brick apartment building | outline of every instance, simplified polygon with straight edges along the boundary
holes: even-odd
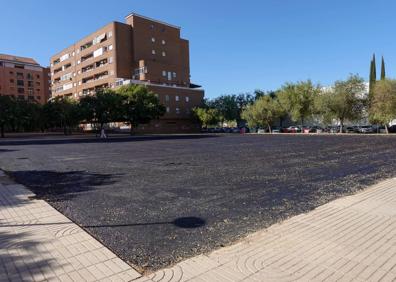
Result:
[[[50,98],[50,85],[49,68],[42,67],[33,59],[29,58],[0,54],[0,95],[12,96],[15,98],[33,101],[43,104]]]
[[[180,28],[172,25],[135,14],[131,14],[126,17],[126,23],[112,22],[55,55],[51,57],[51,69],[52,91],[53,96],[68,96],[77,99],[86,95],[94,95],[96,90],[103,88],[113,88],[129,84],[142,84],[158,95],[160,100],[166,107],[167,111],[164,117],[140,128],[139,131],[171,132],[194,131],[199,127],[191,121],[191,109],[202,104],[204,92],[200,87],[190,82],[189,41],[180,38]]]

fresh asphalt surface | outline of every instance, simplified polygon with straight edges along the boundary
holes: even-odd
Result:
[[[0,168],[10,172],[15,178],[92,234],[121,257],[142,270],[153,270],[170,265],[182,259],[206,252],[231,243],[251,232],[266,227],[288,217],[305,212],[334,199],[354,192],[381,179],[396,176],[396,136],[337,136],[333,135],[313,136],[286,135],[218,135],[139,137],[130,138],[120,137],[103,141],[88,137],[55,137],[0,140]]]

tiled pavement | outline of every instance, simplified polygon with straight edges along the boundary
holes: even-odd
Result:
[[[136,280],[136,282],[171,281],[311,281],[396,281],[396,179],[390,179],[372,187],[356,195],[343,198],[320,207],[309,213],[297,216],[252,235],[231,247],[224,248],[207,255],[203,255],[185,261],[173,267]]]
[[[0,170],[0,281],[130,281],[142,276],[137,272],[79,227],[42,200],[33,200],[29,199],[33,194],[21,185],[12,184]]]
[[[21,185],[6,184],[7,180],[0,173],[0,281],[18,281],[23,279],[29,281],[127,281],[142,282],[175,281],[373,281],[396,281],[396,179],[387,180],[356,195],[343,198],[320,207],[309,213],[297,216],[252,235],[235,245],[187,260],[171,268],[165,269],[143,278],[134,270],[85,232],[43,201],[27,199],[33,195]]]

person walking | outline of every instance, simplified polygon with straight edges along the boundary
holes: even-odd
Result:
[[[101,130],[100,138],[105,139],[107,138],[107,136],[105,132],[105,130],[103,127]]]

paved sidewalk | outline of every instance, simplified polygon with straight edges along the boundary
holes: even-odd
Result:
[[[136,280],[136,282],[171,281],[315,281],[396,281],[396,179],[391,179],[374,186],[356,195],[343,198],[320,207],[309,213],[297,216],[252,235],[238,244],[218,250],[211,254],[192,258],[173,267]]]
[[[43,201],[29,199],[33,194],[22,186],[13,184],[0,171],[0,281],[127,281],[142,282],[177,281],[396,281],[396,179],[387,180],[356,195],[343,198],[320,207],[309,213],[297,216],[252,235],[232,246],[184,261],[171,268],[143,277],[84,231]]]
[[[57,211],[44,201],[28,199],[35,195],[22,186],[12,183],[0,170],[0,281],[126,281],[130,281],[142,276],[137,272],[79,227]]]

